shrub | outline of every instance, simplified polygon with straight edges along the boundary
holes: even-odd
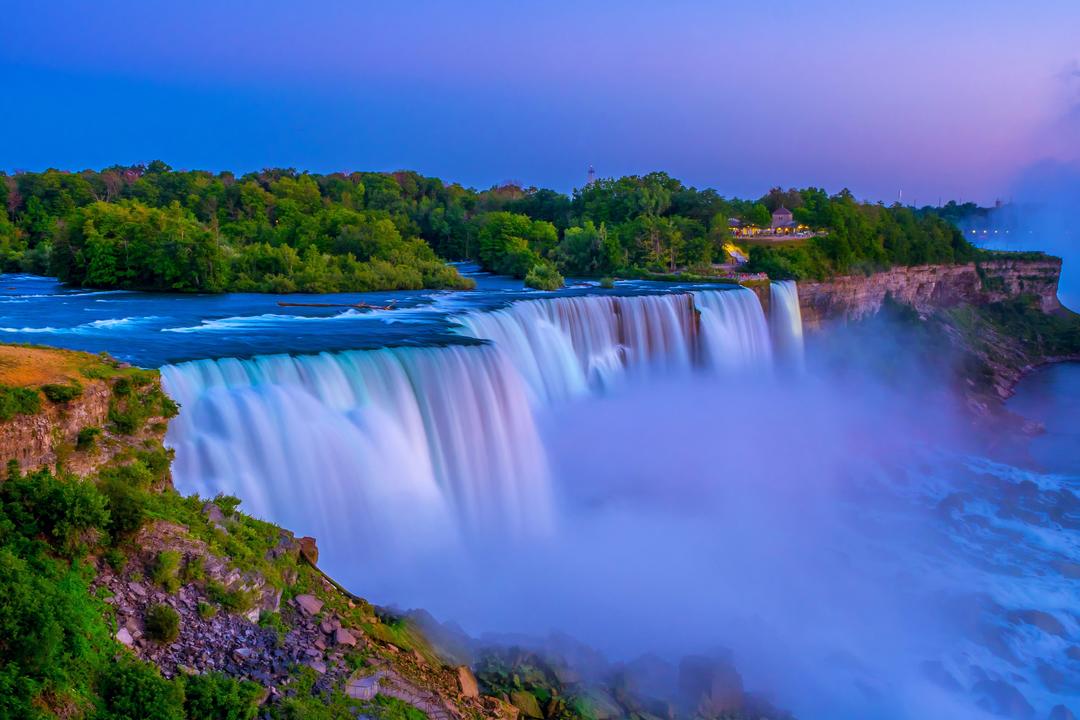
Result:
[[[204,620],[209,620],[216,616],[218,611],[216,606],[206,602],[200,601],[197,606],[197,612],[200,618]]]
[[[207,585],[207,595],[212,601],[218,603],[229,613],[243,613],[253,609],[255,602],[254,593],[243,589],[230,590],[220,583],[212,582]]]
[[[108,418],[113,428],[117,433],[129,435],[133,434],[142,428],[148,419],[158,416],[168,418],[175,416],[179,409],[178,405],[158,387],[154,386],[137,391],[131,380],[123,378],[113,386],[113,396],[110,401]],[[137,387],[143,388],[150,380],[147,380]],[[150,375],[146,378],[152,379],[156,376]]]
[[[274,630],[277,636],[277,640],[279,647],[284,641],[284,639],[288,632],[288,628],[284,622],[279,612],[263,613],[258,622],[259,626],[268,629]]]
[[[241,503],[240,499],[234,496],[219,494],[212,500],[222,512],[225,517],[229,517],[233,515]]]
[[[614,288],[615,282],[614,278],[609,277],[605,277],[600,280],[600,287],[606,289],[610,289]]]
[[[31,415],[40,411],[41,403],[40,395],[37,391],[27,388],[0,385],[0,421],[7,421],[17,415]]]
[[[179,412],[179,406],[176,402],[162,392],[160,399],[160,413],[162,417],[169,418],[175,417]]]
[[[165,604],[157,604],[150,607],[146,614],[144,619],[147,636],[154,640],[166,643],[174,642],[179,637],[180,625],[180,617],[176,610]]]
[[[159,552],[151,577],[152,580],[168,592],[173,593],[179,589],[180,583],[178,575],[181,557],[179,551],[169,550]]]
[[[195,555],[188,558],[183,567],[180,573],[181,582],[188,584],[205,579],[205,562],[202,556]]]
[[[106,476],[100,484],[101,491],[108,500],[109,520],[106,527],[114,542],[118,541],[137,532],[142,526],[146,518],[147,493],[125,482],[117,476]]]
[[[563,287],[565,282],[563,277],[554,266],[549,263],[540,262],[533,265],[524,278],[524,284],[528,287],[543,290],[557,290]]]
[[[164,679],[156,667],[148,663],[129,659],[108,665],[102,675],[100,686],[100,693],[105,711],[101,716],[103,720],[143,720],[150,718],[157,720],[184,720],[184,696],[182,684]]]
[[[4,709],[8,693],[15,693],[28,700],[43,683],[64,683],[71,668],[94,661],[101,649],[111,643],[98,606],[90,594],[86,572],[63,561],[39,555],[29,545],[30,557],[19,557],[13,547],[0,547],[0,676],[9,673],[8,680],[18,687],[5,687],[5,681],[0,677],[0,709]],[[23,717],[18,712],[7,716],[0,712],[0,717]],[[71,677],[77,683],[81,678]]]
[[[135,411],[129,407],[121,407],[118,403],[113,403],[109,409],[108,418],[112,426],[112,429],[119,434],[128,435],[134,434],[141,426],[141,420]]]
[[[90,426],[81,429],[77,436],[76,449],[80,451],[87,451],[92,449],[96,446],[97,440],[101,435],[103,431],[98,427]]]
[[[120,550],[116,548],[111,548],[104,553],[104,558],[111,568],[118,572],[122,572],[126,566],[127,562],[127,556]]]
[[[262,692],[258,685],[249,681],[238,681],[219,672],[213,672],[187,678],[184,683],[185,697],[184,707],[188,720],[252,720],[258,712],[257,702]]]
[[[83,392],[82,386],[77,383],[72,384],[48,384],[41,387],[41,391],[43,392],[47,399],[54,403],[65,403],[81,396]]]
[[[43,535],[50,539],[57,551],[69,558],[85,554],[95,531],[106,526],[110,520],[106,497],[92,484],[70,475],[58,477],[46,469],[11,479],[0,485],[0,498],[3,502],[5,512],[27,537]]]

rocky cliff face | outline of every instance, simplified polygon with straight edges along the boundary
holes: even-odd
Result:
[[[895,268],[870,275],[843,276],[820,282],[799,282],[799,296],[804,325],[809,329],[817,328],[826,320],[858,320],[876,313],[887,296],[922,313],[932,312],[964,304],[981,305],[1024,295],[1036,296],[1044,313],[1060,308],[1057,295],[1062,260],[1047,256],[1037,260],[1003,259],[960,265],[933,265]]]
[[[80,474],[90,472],[103,462],[104,454],[75,452],[80,430],[91,427],[102,428],[107,424],[111,387],[107,382],[98,380],[85,385],[82,395],[68,402],[56,403],[44,401],[40,412],[32,415],[17,415],[9,421],[0,423],[0,465],[5,465],[11,460],[16,460],[24,472],[56,464],[58,460],[64,459],[70,468]]]
[[[18,413],[0,423],[0,468],[15,460],[23,472],[60,465],[78,475],[91,474],[107,463],[118,453],[147,441],[160,445],[166,426],[165,421],[172,403],[165,396],[156,373],[147,373],[89,355],[3,345],[0,355],[0,365],[10,371],[14,362],[55,357],[76,359],[85,363],[82,368],[92,367],[93,377],[73,374],[48,378],[62,382],[41,384],[29,383],[27,388],[40,394],[40,408],[29,414]],[[75,396],[67,399],[43,392],[50,387],[77,388]]]

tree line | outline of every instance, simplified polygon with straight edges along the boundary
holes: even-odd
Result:
[[[288,169],[270,169],[238,176],[228,172],[178,171],[157,160],[147,165],[116,166],[99,171],[0,174],[0,269],[48,274],[75,285],[181,292],[321,292],[470,287],[472,283],[443,261],[472,259],[488,270],[521,278],[535,287],[559,287],[564,275],[579,276],[687,272],[709,276],[726,258],[724,244],[730,240],[730,220],[767,227],[771,211],[782,205],[792,210],[797,221],[824,232],[803,242],[781,246],[753,245],[748,269],[779,278],[806,278],[906,264],[964,261],[975,251],[946,219],[901,207],[857,202],[848,190],[830,196],[823,189],[774,190],[755,200],[725,198],[712,189],[698,190],[662,173],[598,180],[570,194],[509,184],[481,191],[411,172],[310,174]]]

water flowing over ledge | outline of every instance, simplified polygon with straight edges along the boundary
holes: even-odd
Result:
[[[206,496],[222,492],[240,496],[252,512],[324,539],[327,547],[348,549],[378,541],[381,546],[416,543],[416,533],[438,542],[470,536],[475,528],[501,531],[508,537],[530,537],[551,529],[551,485],[546,454],[536,429],[535,413],[554,403],[605,389],[643,373],[664,377],[697,371],[724,373],[771,366],[774,345],[801,347],[797,292],[793,282],[777,298],[771,330],[755,293],[743,288],[643,296],[581,296],[515,302],[498,311],[470,313],[459,318],[464,332],[490,344],[415,348],[194,361],[162,367],[164,386],[182,408],[166,439],[176,452],[174,475],[180,489]]]
[[[405,542],[403,517],[436,536],[453,536],[459,524],[511,528],[517,534],[545,530],[548,521],[549,489],[546,460],[520,378],[496,347],[460,347],[392,349],[295,357],[286,356],[196,361],[162,368],[164,385],[184,409],[169,429],[167,441],[176,451],[174,474],[179,488],[207,495],[223,492],[239,495],[253,512],[325,537],[331,546],[352,547],[358,527],[363,538],[384,543]]]

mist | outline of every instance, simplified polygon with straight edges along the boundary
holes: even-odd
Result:
[[[557,507],[555,528],[549,537],[520,544],[504,536],[484,536],[454,558],[435,557],[420,571],[398,579],[394,593],[476,635],[508,634],[517,644],[530,635],[538,648],[550,633],[564,633],[620,662],[647,653],[675,662],[684,655],[728,650],[747,686],[801,717],[983,717],[973,698],[948,692],[927,675],[927,667],[943,667],[979,620],[981,573],[941,551],[940,491],[921,486],[942,462],[942,449],[971,447],[965,423],[953,410],[947,356],[929,365],[915,353],[903,351],[906,335],[884,324],[854,332],[832,330],[827,343],[811,348],[808,373],[796,376],[765,372],[719,377],[696,375],[671,380],[635,383],[632,390],[554,407],[540,418],[540,430],[552,465]]]
[[[488,345],[411,348],[182,363],[162,370],[167,386],[185,409],[170,428],[177,487],[204,495],[226,492],[244,498],[250,511],[320,540],[320,566],[348,588],[379,605],[424,611],[475,639],[458,642],[472,649],[520,646],[555,653],[606,687],[613,667],[634,666],[663,698],[680,698],[680,665],[688,655],[715,659],[749,691],[802,718],[1041,717],[1076,692],[1072,637],[1080,635],[1068,573],[1076,561],[1066,528],[1080,510],[1068,476],[1035,472],[988,458],[961,394],[951,345],[915,314],[892,308],[858,324],[829,326],[807,337],[802,363],[794,325],[775,312],[770,326],[751,290],[740,289],[697,296],[698,323],[687,294],[530,300],[461,323],[492,341]],[[619,354],[615,322],[630,323],[624,364],[602,363],[602,376],[592,379],[582,367]],[[721,362],[693,362],[731,344]],[[562,311],[584,324],[559,326]],[[770,332],[788,339],[768,346]]]
[[[1080,165],[1056,160],[1044,160],[1025,168],[1013,181],[1011,186],[1012,202],[992,212],[985,233],[968,234],[978,244],[993,249],[1016,250],[1041,250],[1064,259],[1059,291],[1061,303],[1074,310],[1080,309],[1080,204]]]

